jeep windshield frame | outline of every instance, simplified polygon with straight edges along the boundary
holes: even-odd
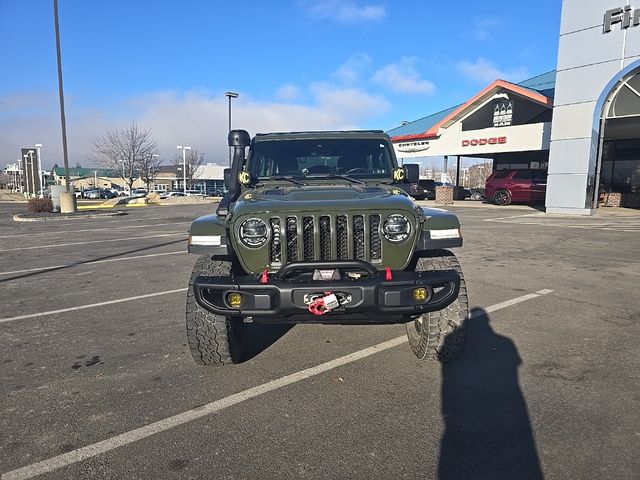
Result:
[[[305,181],[343,180],[355,183],[364,183],[368,181],[384,181],[392,178],[396,162],[392,145],[387,139],[378,137],[354,137],[350,136],[341,138],[320,136],[312,138],[285,138],[261,139],[253,143],[246,164],[252,179],[259,184],[284,178]]]

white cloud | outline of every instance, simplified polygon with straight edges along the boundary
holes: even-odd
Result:
[[[349,23],[375,21],[379,20],[385,17],[386,11],[384,7],[380,5],[370,4],[359,5],[352,1],[346,0],[314,0],[306,2],[309,14],[316,19],[331,19],[343,23]]]
[[[344,84],[350,85],[357,83],[365,72],[370,68],[372,61],[370,57],[363,53],[358,53],[348,58],[332,75],[335,79]]]
[[[478,40],[485,40],[491,36],[491,32],[498,26],[500,22],[497,18],[484,15],[474,17],[470,30],[471,35]]]
[[[342,88],[326,83],[315,83],[311,88],[315,95],[317,105],[322,111],[329,112],[341,119],[343,123],[343,128],[353,128],[361,121],[386,113],[389,109],[390,105],[383,97],[369,94],[361,90],[354,88]]]
[[[300,98],[301,94],[300,88],[293,84],[289,83],[280,87],[276,92],[276,98],[284,102],[290,102],[296,100]]]
[[[456,67],[458,71],[476,82],[484,84],[492,82],[498,79],[502,79],[512,82],[518,82],[527,78],[529,73],[526,67],[519,67],[508,70],[501,69],[492,62],[484,58],[478,58],[475,62],[467,61],[463,61],[458,63]]]
[[[397,62],[386,65],[377,71],[374,75],[372,80],[376,83],[385,87],[395,92],[409,94],[430,94],[434,92],[435,86],[431,81],[422,79],[416,68],[417,59],[414,57],[403,57]]]
[[[228,128],[228,100],[223,95],[200,91],[181,92],[171,91],[160,91],[127,100],[106,110],[101,108],[81,109],[69,102],[67,110],[67,125],[69,145],[69,161],[72,166],[78,161],[84,166],[90,166],[91,139],[104,135],[107,129],[123,128],[135,120],[140,127],[150,128],[157,141],[161,157],[167,164],[174,157],[177,144],[189,145],[204,153],[206,162],[226,162],[227,154],[226,140]],[[310,88],[313,98],[310,104],[259,101],[242,92],[232,105],[232,127],[247,129],[252,135],[259,132],[302,130],[344,129],[357,128],[364,123],[371,124],[380,115],[388,111],[389,105],[385,99],[354,88],[344,88],[328,83],[315,83]],[[25,104],[24,95],[14,99],[11,95],[0,97],[0,105],[19,105],[21,110],[4,111],[0,117],[0,166],[14,162],[20,155],[20,148],[43,142],[43,164],[48,169],[54,162],[62,165],[59,116],[53,101],[50,108],[37,110],[37,103]],[[25,107],[31,107],[32,111],[24,115]],[[50,94],[55,99],[55,91]]]

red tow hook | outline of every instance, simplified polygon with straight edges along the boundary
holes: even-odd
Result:
[[[309,312],[313,314],[314,315],[319,316],[324,315],[327,311],[326,307],[325,306],[323,298],[317,298],[317,299],[310,303],[308,307]]]
[[[265,269],[261,274],[259,279],[259,283],[263,284],[267,284],[268,282],[268,270]]]
[[[336,295],[331,292],[325,292],[325,296],[317,298],[310,303],[308,307],[309,312],[317,316],[323,315],[340,306],[340,304],[337,299]]]
[[[391,268],[387,266],[385,269],[385,281],[390,281],[393,279],[392,274]]]

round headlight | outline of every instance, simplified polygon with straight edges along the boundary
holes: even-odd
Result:
[[[386,239],[392,242],[400,243],[406,240],[409,238],[411,230],[411,225],[408,219],[402,215],[398,214],[393,214],[388,216],[383,225],[383,232]]]
[[[254,218],[244,221],[241,225],[239,231],[241,241],[248,247],[258,247],[264,244],[267,238],[267,228],[265,222],[259,219]]]

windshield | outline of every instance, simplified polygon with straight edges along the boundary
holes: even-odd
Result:
[[[256,141],[247,164],[252,178],[267,178],[278,176],[317,178],[343,175],[355,178],[390,178],[394,169],[389,145],[377,139],[352,139],[278,140]]]

